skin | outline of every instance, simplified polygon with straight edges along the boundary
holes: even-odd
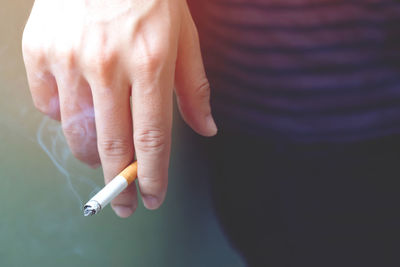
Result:
[[[24,59],[29,85],[36,108],[53,118],[61,121],[64,133],[73,154],[79,159],[92,166],[102,165],[106,184],[133,160],[136,152],[138,163],[138,185],[145,206],[149,209],[156,209],[161,205],[166,195],[171,137],[173,98],[174,87],[182,117],[192,129],[203,136],[213,136],[218,131],[211,114],[209,101],[210,89],[204,70],[196,28],[185,0],[36,0],[24,31],[22,44]],[[119,217],[129,217],[137,208],[137,190],[134,184],[112,201],[112,207]]]

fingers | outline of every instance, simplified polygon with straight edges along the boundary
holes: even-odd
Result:
[[[60,102],[61,118],[63,131],[70,148],[75,157],[93,167],[97,167],[100,163],[97,147],[97,138],[96,134],[94,114],[92,96],[89,85],[84,78],[79,75],[70,72],[62,75],[57,74],[57,81],[59,89]]]
[[[138,162],[138,182],[145,207],[149,209],[157,209],[162,203],[166,194],[168,179],[168,171],[171,135],[172,111],[173,73],[170,73],[172,68],[168,68],[168,71],[159,66],[165,65],[165,61],[160,61],[159,64],[150,64],[148,69],[136,74],[137,79],[133,83],[132,93],[134,132],[134,140],[136,155]]]
[[[33,60],[28,52],[24,52],[24,58],[26,69],[28,82],[33,101],[36,108],[43,113],[56,120],[60,120],[60,114],[59,99],[57,85],[56,81],[53,75],[49,71],[44,68],[45,64],[44,60]]]
[[[180,37],[176,70],[176,92],[180,111],[186,123],[194,130],[198,133],[204,136],[214,136],[217,132],[217,128],[211,114],[210,99],[210,88],[203,65],[198,37],[196,29],[190,15],[187,20],[191,22],[182,25],[181,35]]]
[[[98,143],[98,148],[106,184],[117,175],[127,166],[132,162],[134,157],[132,125],[132,121],[130,105],[130,95],[129,84],[120,81],[112,82],[103,82],[103,77],[98,77],[90,80],[92,90],[94,107],[96,111],[96,124]],[[111,204],[117,215],[124,218],[130,216],[135,210],[137,206],[137,195],[135,183],[132,183],[127,189],[113,200]]]

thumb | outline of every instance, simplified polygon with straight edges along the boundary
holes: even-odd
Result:
[[[201,55],[199,40],[197,31],[193,21],[188,13],[187,23],[182,23],[182,27],[179,42],[178,54],[176,66],[176,93],[178,101],[178,105],[183,118],[190,127],[199,134],[205,136],[214,136],[218,131],[211,113],[210,100],[210,88],[208,80],[206,76]]]

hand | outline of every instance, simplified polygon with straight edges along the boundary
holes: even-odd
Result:
[[[23,54],[30,88],[35,106],[41,111],[53,118],[61,120],[64,133],[74,156],[91,165],[102,164],[106,183],[134,160],[134,150],[138,161],[138,182],[145,206],[150,209],[159,208],[166,194],[170,147],[174,85],[181,113],[185,121],[198,133],[205,136],[215,135],[217,130],[211,114],[209,102],[209,85],[203,68],[197,32],[185,0],[36,0],[23,35]],[[137,207],[137,190],[133,184],[112,202],[113,209],[120,217],[129,217]]]

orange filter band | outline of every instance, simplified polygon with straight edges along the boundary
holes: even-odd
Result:
[[[137,161],[135,161],[123,170],[119,175],[124,177],[127,181],[129,186],[137,177]]]

